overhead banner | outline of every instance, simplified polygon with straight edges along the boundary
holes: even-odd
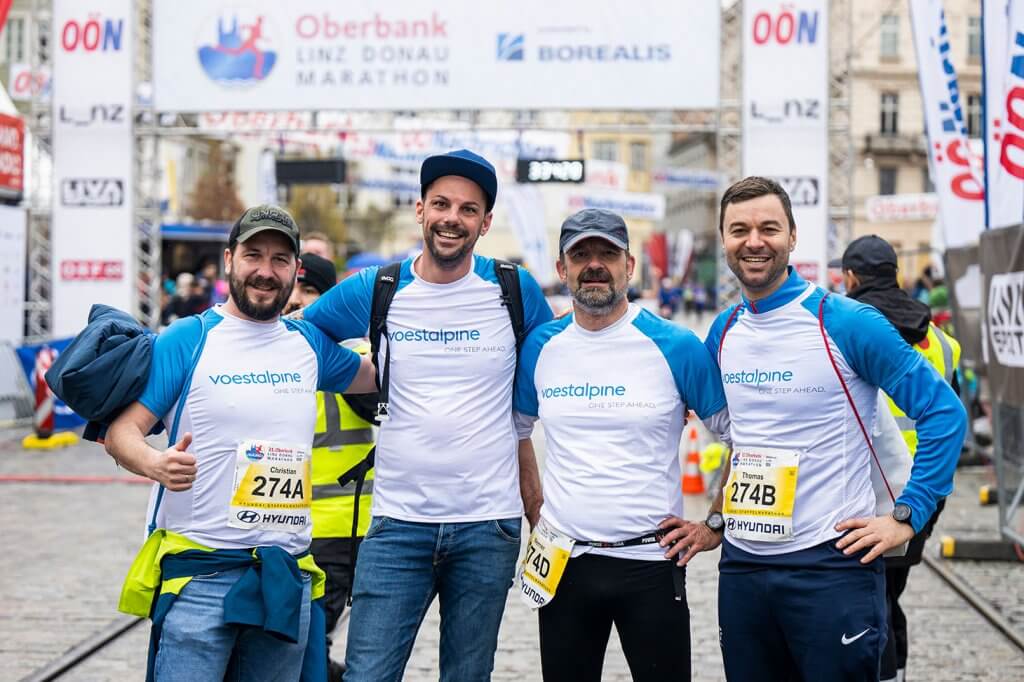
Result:
[[[982,0],[983,54],[983,89],[985,120],[984,153],[985,159],[986,227],[1000,227],[1017,224],[1024,219],[1024,86],[1024,58],[1015,68],[1010,56],[1024,57],[1024,12],[1019,7],[1015,17],[1011,17],[1010,0]],[[1014,36],[1012,48],[1010,36]],[[1015,28],[1012,21],[1018,22]]]
[[[919,77],[930,157],[930,170],[939,198],[941,223],[946,246],[951,249],[976,243],[985,223],[984,204],[983,159],[972,153],[967,142],[966,126],[957,76],[952,62],[950,42],[941,0],[920,0],[910,3]]]
[[[790,195],[797,232],[797,245],[789,260],[805,278],[825,284],[829,220],[828,167],[828,70],[829,66],[828,5],[827,0],[798,0],[792,3],[773,0],[746,0],[744,4],[742,150],[742,174],[766,176],[779,181]]]
[[[51,234],[52,250],[52,333],[56,336],[75,334],[84,327],[91,304],[105,303],[131,312],[134,306],[134,236],[132,210],[133,144],[132,130],[133,60],[132,3],[128,0],[54,0],[53,156],[54,194]]]
[[[158,111],[185,111],[389,109],[716,109],[719,96],[719,0],[696,0],[668,3],[652,0],[621,3],[608,0],[537,0],[469,5],[462,0],[440,0],[427,4],[411,0],[374,0],[281,2],[274,0],[154,0],[154,102]]]

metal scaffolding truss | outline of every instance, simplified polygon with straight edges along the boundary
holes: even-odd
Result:
[[[742,81],[743,1],[739,0],[722,12],[720,40],[720,102],[718,116],[716,151],[717,166],[720,174],[723,189],[738,180],[742,172]],[[717,255],[718,307],[723,308],[739,301],[740,293],[738,281],[727,266],[723,248],[718,248]]]
[[[136,233],[135,251],[136,255],[136,314],[138,319],[154,329],[159,324],[161,309],[161,280],[160,194],[159,139],[155,133],[157,122],[150,91],[143,99],[145,105],[136,107],[134,119],[134,141],[133,216]],[[136,91],[151,89],[152,75],[152,4],[150,0],[133,2],[136,33],[133,70]]]
[[[39,188],[52,186],[52,179],[46,171],[49,167],[44,161],[49,157],[52,146],[51,109],[39,88],[33,88],[29,107],[27,125],[31,133],[31,143],[25,154],[31,159],[31,191],[28,198],[27,215],[28,236],[27,255],[26,342],[33,343],[49,339],[51,326],[51,255],[50,240],[51,206],[47,199],[49,192],[41,192]],[[44,0],[32,0],[31,7],[36,31],[52,30],[52,3]],[[29,61],[33,73],[38,73],[43,57],[38,39],[30,42]],[[52,43],[47,35],[47,45]]]

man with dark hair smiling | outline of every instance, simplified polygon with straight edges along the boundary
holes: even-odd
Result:
[[[688,409],[692,409],[718,433],[728,429],[724,395],[714,362],[695,335],[625,300],[634,265],[624,220],[610,211],[587,209],[570,216],[562,225],[557,271],[573,296],[573,315],[544,324],[531,334],[524,345],[517,375],[515,403],[518,436],[528,445],[534,420],[543,419],[547,450],[542,518],[531,536],[521,574],[522,596],[539,614],[542,671],[545,681],[599,682],[611,626],[616,626],[634,681],[643,682],[689,678],[689,619],[683,565],[703,546],[717,543],[717,533],[704,524],[682,521],[683,501],[680,485],[679,442]]]
[[[421,254],[403,261],[393,277],[393,300],[385,315],[378,362],[384,391],[389,390],[387,421],[382,420],[376,451],[372,522],[358,551],[346,656],[347,682],[376,682],[401,678],[422,619],[436,596],[441,602],[440,668],[442,680],[487,680],[493,667],[498,631],[519,550],[521,514],[535,521],[540,504],[539,478],[532,449],[518,450],[510,409],[518,343],[509,312],[514,301],[503,296],[495,261],[473,254],[477,240],[488,232],[498,188],[494,166],[472,151],[460,150],[427,158],[420,169],[421,193],[415,212],[425,247]],[[379,268],[367,268],[340,283],[303,312],[305,318],[338,340],[367,335],[376,284],[382,275]],[[552,317],[538,284],[524,269],[512,270],[521,293],[524,329],[528,331]]]
[[[727,263],[740,282],[743,302],[719,314],[705,342],[724,375],[734,448],[725,473],[725,486],[713,503],[710,518],[723,519],[725,532],[719,579],[719,620],[726,675],[731,680],[877,680],[886,631],[883,553],[907,541],[928,522],[939,499],[949,494],[967,418],[952,390],[874,308],[827,292],[803,280],[787,263],[798,238],[788,195],[774,180],[750,176],[728,188],[721,200],[720,229]],[[875,426],[879,387],[917,423],[919,446],[911,475],[890,514],[877,516],[870,474],[878,459],[868,433]]]
[[[123,467],[161,484],[151,504],[150,535],[131,570],[122,595],[121,610],[153,619],[148,677],[161,680],[220,681],[229,676],[256,681],[298,679],[306,659],[326,668],[322,615],[309,604],[323,593],[323,575],[308,555],[311,538],[310,452],[313,442],[317,390],[367,392],[374,389],[373,364],[333,342],[309,323],[279,318],[293,287],[298,266],[298,231],[290,214],[272,205],[249,208],[233,226],[223,257],[230,293],[227,302],[198,315],[177,320],[155,340],[149,379],[142,395],[115,419],[107,434],[106,449]],[[154,449],[144,438],[159,418],[169,425],[169,448]],[[312,622],[319,622],[319,636],[310,636]],[[307,656],[307,643],[320,651]]]

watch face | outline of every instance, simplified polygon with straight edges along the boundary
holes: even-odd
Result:
[[[705,524],[711,529],[715,531],[721,530],[725,526],[723,515],[718,512],[712,512],[707,518]]]
[[[892,514],[894,519],[900,522],[908,522],[911,516],[911,509],[908,505],[899,504],[894,507]]]

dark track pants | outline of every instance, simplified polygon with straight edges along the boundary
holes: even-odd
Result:
[[[673,575],[673,562],[623,559],[586,553],[569,561],[553,600],[539,610],[540,639],[543,679],[549,682],[600,682],[606,648],[613,622],[617,630],[634,682],[675,682],[690,679],[690,646],[689,609],[684,595],[677,601]]]
[[[885,586],[881,559],[869,566],[841,568],[762,567],[751,570],[721,572],[719,579],[719,617],[721,642],[726,675],[730,682],[817,681],[874,682],[878,680],[881,656],[887,637]]]

